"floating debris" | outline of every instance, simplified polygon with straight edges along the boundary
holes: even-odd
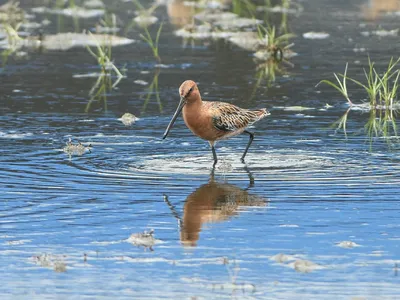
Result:
[[[389,37],[387,36],[393,37],[398,36],[399,29],[388,30],[380,29],[381,30],[371,31],[372,32],[365,31],[361,32],[362,35],[366,37],[370,36],[371,35],[375,35],[381,37]]]
[[[292,261],[296,259],[295,257],[291,255],[287,255],[282,253],[280,253],[275,255],[271,257],[270,256],[270,260],[280,263],[285,263],[289,261]]]
[[[224,173],[232,172],[233,168],[232,164],[226,161],[223,161],[222,163],[218,165],[217,170],[218,170]]]
[[[144,85],[142,86],[147,85],[150,84],[146,81],[142,80],[135,80],[134,83],[140,85]]]
[[[66,272],[66,264],[64,261],[65,255],[61,256],[62,255],[54,255],[45,253],[45,254],[40,255],[38,256],[34,256],[33,259],[34,262],[41,267],[52,269],[56,272]]]
[[[120,31],[120,29],[119,27],[115,27],[101,26],[99,25],[94,28],[94,29],[96,33],[116,33]]]
[[[113,46],[111,47],[127,45],[135,42],[135,40],[130,39],[113,35],[103,34],[71,33],[60,33],[53,35],[36,36],[25,38],[19,38],[12,42],[14,49],[25,47],[30,48],[41,48],[56,51],[65,51],[77,47],[83,48],[89,46],[89,47],[106,46]],[[6,39],[0,41],[0,48],[9,49],[10,47],[10,42]]]
[[[142,233],[135,233],[130,236],[127,240],[127,242],[129,242],[135,245],[136,246],[140,246],[145,248],[149,248],[152,252],[153,251],[152,247],[156,244],[161,242],[161,240],[155,239],[153,235],[155,230],[151,229],[150,232],[145,231]]]
[[[158,20],[159,19],[155,16],[144,13],[145,14],[140,14],[136,17],[134,19],[135,22],[139,25],[143,27],[146,27],[150,25],[155,24]]]
[[[130,44],[135,42],[134,40],[123,37],[113,35],[103,34],[97,34],[75,33],[61,33],[53,35],[48,35],[44,36],[40,46],[48,50],[66,50],[77,47],[95,47],[99,45],[110,46],[121,46]]]
[[[285,111],[300,111],[312,110],[316,109],[311,107],[297,106],[288,106],[284,107],[278,106],[274,108],[283,109]]]
[[[230,12],[222,12],[214,13],[206,10],[194,16],[197,20],[204,22],[215,22],[221,20],[228,20],[237,19],[238,17],[238,15],[234,13]]]
[[[90,72],[92,73],[79,74],[75,74],[71,77],[76,78],[98,78],[98,77],[103,75],[103,73],[97,72]]]
[[[248,31],[250,32],[237,32],[232,35],[229,39],[230,42],[238,47],[248,51],[255,51],[261,46],[264,44],[264,40],[262,40],[259,38],[257,33]]]
[[[103,8],[105,7],[104,3],[100,0],[86,0],[85,2],[84,0],[83,6],[86,8],[92,9],[97,8]]]
[[[258,6],[256,10],[259,11],[266,11],[274,13],[293,14],[297,14],[303,11],[303,9],[300,5],[298,8],[290,8],[282,6],[276,6],[272,7],[264,6]]]
[[[138,120],[140,120],[137,117],[130,113],[124,113],[122,117],[117,120],[121,121],[124,125],[129,126],[136,122]]]
[[[237,17],[239,18],[223,19],[219,20],[214,23],[215,25],[220,27],[224,30],[229,30],[242,28],[251,27],[255,27],[259,24],[262,24],[262,21],[257,19],[243,18],[241,18]]]
[[[354,242],[350,241],[342,241],[336,244],[338,247],[350,249],[355,247],[359,247],[360,245]]]
[[[198,8],[207,9],[222,9],[220,10],[227,8],[228,6],[220,1],[212,0],[205,1],[203,0],[201,1],[196,1],[198,2],[192,1],[185,1],[182,3],[186,6]]]
[[[206,39],[213,38],[217,39],[222,38],[226,39],[234,35],[236,33],[232,32],[220,31],[217,30],[209,24],[198,25],[198,26],[193,25],[189,24],[182,28],[176,31],[175,30],[175,35],[185,38],[200,39]]]
[[[303,38],[310,39],[325,39],[329,37],[330,35],[329,33],[323,32],[316,32],[310,31],[312,32],[303,33]]]
[[[38,7],[32,8],[32,12],[42,14],[46,13],[53,14],[62,15],[71,17],[84,18],[91,18],[100,17],[104,15],[106,10],[102,9],[88,9],[83,7],[73,6],[75,7],[63,8],[56,8]]]
[[[288,264],[289,267],[291,267],[297,271],[303,273],[309,273],[315,270],[322,269],[323,269],[323,267],[311,261],[300,259]]]
[[[87,150],[90,154],[91,152],[91,144],[88,145],[90,146],[85,146],[79,142],[80,143],[75,144],[74,145],[70,137],[69,140],[66,144],[66,146],[62,150],[70,156],[70,159],[72,155],[76,155],[80,156],[84,154]]]

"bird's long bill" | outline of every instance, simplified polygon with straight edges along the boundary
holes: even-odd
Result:
[[[184,98],[185,97],[181,97],[180,102],[169,124],[163,136],[163,138],[164,140],[167,136],[175,121],[179,115],[183,108],[186,103],[186,102]]]

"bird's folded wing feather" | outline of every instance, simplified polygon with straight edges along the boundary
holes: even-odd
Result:
[[[234,131],[246,128],[247,127],[259,119],[259,117],[255,111],[246,110],[233,105],[228,103],[218,102],[214,102],[213,109],[213,115],[212,119],[214,127],[222,131]]]

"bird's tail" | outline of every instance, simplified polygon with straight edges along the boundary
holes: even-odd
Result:
[[[260,109],[255,111],[257,115],[259,118],[260,119],[261,119],[271,114],[270,113],[265,107],[264,109]]]

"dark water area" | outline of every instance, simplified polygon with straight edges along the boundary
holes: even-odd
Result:
[[[107,101],[90,101],[89,91],[98,78],[76,76],[100,71],[96,61],[83,47],[62,51],[28,49],[23,57],[11,56],[0,68],[0,235],[1,299],[156,299],[160,298],[197,299],[232,298],[247,299],[400,299],[400,264],[399,145],[396,136],[369,138],[365,128],[371,112],[364,109],[350,109],[347,119],[347,135],[335,124],[349,108],[344,97],[327,85],[317,85],[321,79],[333,79],[333,72],[343,72],[347,62],[349,76],[362,80],[369,56],[380,70],[385,68],[391,57],[398,58],[399,36],[375,36],[372,31],[399,29],[399,1],[293,1],[291,7],[302,7],[296,14],[286,14],[288,31],[295,34],[292,48],[298,55],[280,64],[274,82],[269,75],[257,86],[257,64],[252,53],[223,40],[205,39],[186,43],[174,33],[189,16],[181,1],[162,1],[153,14],[160,20],[148,29],[154,37],[160,23],[164,21],[159,46],[161,65],[156,62],[147,44],[139,38],[144,28],[130,25],[137,7],[132,2],[104,1],[106,9],[118,16],[119,35],[135,40],[133,44],[113,48],[112,55],[115,66],[126,69],[126,75],[113,90],[107,92]],[[256,134],[244,165],[239,161],[249,137],[242,135],[217,144],[219,163],[212,172],[212,154],[208,143],[194,136],[179,117],[166,141],[162,136],[179,101],[178,88],[185,79],[196,80],[204,100],[229,102],[244,108],[266,108],[272,113],[249,129]],[[100,18],[83,19],[31,12],[33,7],[51,5],[44,1],[21,1],[20,5],[37,22],[49,20],[50,24],[42,29],[45,35],[93,29]],[[350,94],[354,103],[362,103],[367,97],[359,87],[351,84]],[[325,39],[307,39],[302,34],[313,31],[330,33]],[[124,125],[119,119],[126,112],[140,118],[131,125]],[[158,77],[159,103],[154,90],[146,103],[148,87]],[[282,13],[269,13],[268,17],[275,26],[281,25]],[[65,153],[70,139],[81,153]],[[256,17],[262,20],[265,12],[257,12]],[[152,4],[142,1],[146,8]]]

